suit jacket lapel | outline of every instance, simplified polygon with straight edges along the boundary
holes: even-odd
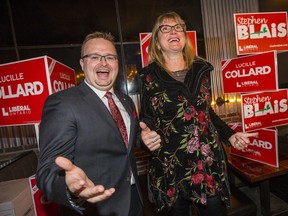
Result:
[[[91,108],[92,109],[87,109],[87,112],[91,112],[92,115],[95,115],[95,111],[103,120],[103,122],[107,122],[108,124],[115,133],[119,133],[119,136],[122,136],[121,135],[117,126],[114,121],[113,116],[112,118],[111,114],[101,99],[95,94],[91,88],[84,83],[81,83],[78,87],[83,96],[84,99]]]
[[[118,133],[121,138],[122,138],[121,134],[111,114],[103,102],[93,91],[90,87],[83,82],[78,87],[83,96],[84,100],[92,107],[91,109],[87,110],[87,112],[91,110],[91,114],[95,115],[94,109],[100,117],[103,118],[103,122],[107,122],[113,130],[113,132]],[[130,151],[132,146],[133,141],[135,132],[135,120],[132,108],[129,104],[129,103],[123,95],[116,91],[115,92],[119,100],[123,105],[123,106],[126,110],[130,118],[130,130],[128,146],[128,151]],[[123,143],[123,148],[126,148],[124,142]]]

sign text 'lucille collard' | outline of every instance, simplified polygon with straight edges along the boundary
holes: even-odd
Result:
[[[235,148],[232,145],[231,150],[231,154],[232,154],[265,164],[277,167],[279,166],[278,151],[278,141],[277,137],[278,133],[276,128],[263,128],[265,129],[260,129],[254,132],[258,132],[258,136],[256,137],[249,137],[250,143],[246,148],[239,150]],[[234,123],[229,123],[228,125],[237,132],[242,132],[242,127],[240,122],[236,122]]]
[[[261,13],[238,13],[234,14],[234,21],[236,42],[237,54],[242,55],[263,52],[274,50],[279,50],[283,51],[288,50],[287,21],[287,12],[265,12]]]
[[[53,93],[76,85],[76,79],[74,70],[47,56],[39,57],[0,65],[0,126],[7,126],[39,123],[41,120],[42,107],[47,96]]]
[[[288,103],[287,105],[288,97],[288,89],[282,89],[277,91],[256,93],[246,94],[241,94],[242,114],[242,119],[243,131],[253,131],[258,129],[279,126],[288,124]]]
[[[268,52],[246,56],[221,61],[222,67],[221,69],[222,73],[222,80],[224,93],[244,93],[262,91],[267,91],[278,90],[278,83],[277,62],[276,51],[270,51]],[[266,81],[269,80],[269,82]]]

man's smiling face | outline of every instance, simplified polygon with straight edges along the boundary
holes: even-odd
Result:
[[[83,56],[88,56],[81,59],[80,62],[81,67],[85,75],[85,79],[89,84],[102,91],[107,91],[112,88],[116,80],[118,73],[119,65],[118,67],[117,53],[114,45],[109,41],[102,38],[97,38],[87,41],[83,50]],[[107,58],[100,56],[108,56]],[[112,60],[114,56],[116,59]],[[105,60],[109,58],[111,60]]]

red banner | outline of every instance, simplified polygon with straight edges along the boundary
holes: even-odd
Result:
[[[269,91],[278,90],[278,85],[277,60],[277,56],[275,51],[271,51],[269,52],[253,55],[225,60],[221,60],[222,68],[221,67],[222,75],[222,79],[223,89],[224,93],[238,93],[264,91]],[[266,81],[269,80],[269,82]]]
[[[258,137],[255,138],[253,137],[250,138],[250,142],[251,144],[242,150],[238,150],[232,146],[231,147],[231,154],[232,154],[249,159],[255,161],[272,166],[277,167],[279,166],[278,151],[278,144],[277,131],[278,130],[270,128],[272,129],[261,129],[254,132],[258,132]],[[242,130],[241,123],[231,123],[228,125],[232,128],[237,132],[241,132]]]
[[[273,50],[277,50],[281,51],[288,50],[287,19],[287,12],[266,12],[262,13],[238,13],[234,14],[234,21],[236,42],[237,52],[238,55],[242,55],[254,53],[264,52]]]
[[[242,115],[242,119],[243,131],[252,131],[257,130],[262,128],[266,128],[284,125],[288,124],[288,107],[287,103],[288,97],[288,89],[283,89],[278,91],[257,93],[245,94],[241,94]]]
[[[29,178],[31,193],[32,195],[35,212],[35,216],[47,216],[58,215],[58,205],[55,203],[50,202],[45,195],[41,192],[37,186],[35,177],[34,175]]]
[[[144,67],[148,65],[148,48],[152,34],[153,33],[141,33],[139,34],[140,40],[140,47],[141,53],[142,67]],[[195,52],[195,55],[198,55],[197,46],[197,44],[196,31],[187,31],[187,33],[189,37]]]
[[[72,87],[76,85],[76,79],[75,75],[74,70],[61,63],[50,58],[48,58],[48,61],[51,84],[52,89],[52,93],[53,93]]]
[[[46,56],[42,57],[9,63],[0,65],[0,122],[0,126],[9,126],[39,123],[41,120],[42,108],[47,96],[57,91],[76,85],[76,80],[74,70]],[[51,81],[53,82],[53,86],[51,86]]]

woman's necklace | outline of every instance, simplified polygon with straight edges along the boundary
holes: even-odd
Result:
[[[187,69],[182,69],[184,70],[180,70],[171,72],[171,76],[175,79],[179,81],[184,82],[185,77],[188,71]]]
[[[187,73],[187,69],[182,69],[184,70],[172,71],[172,74],[175,76],[180,76]]]

